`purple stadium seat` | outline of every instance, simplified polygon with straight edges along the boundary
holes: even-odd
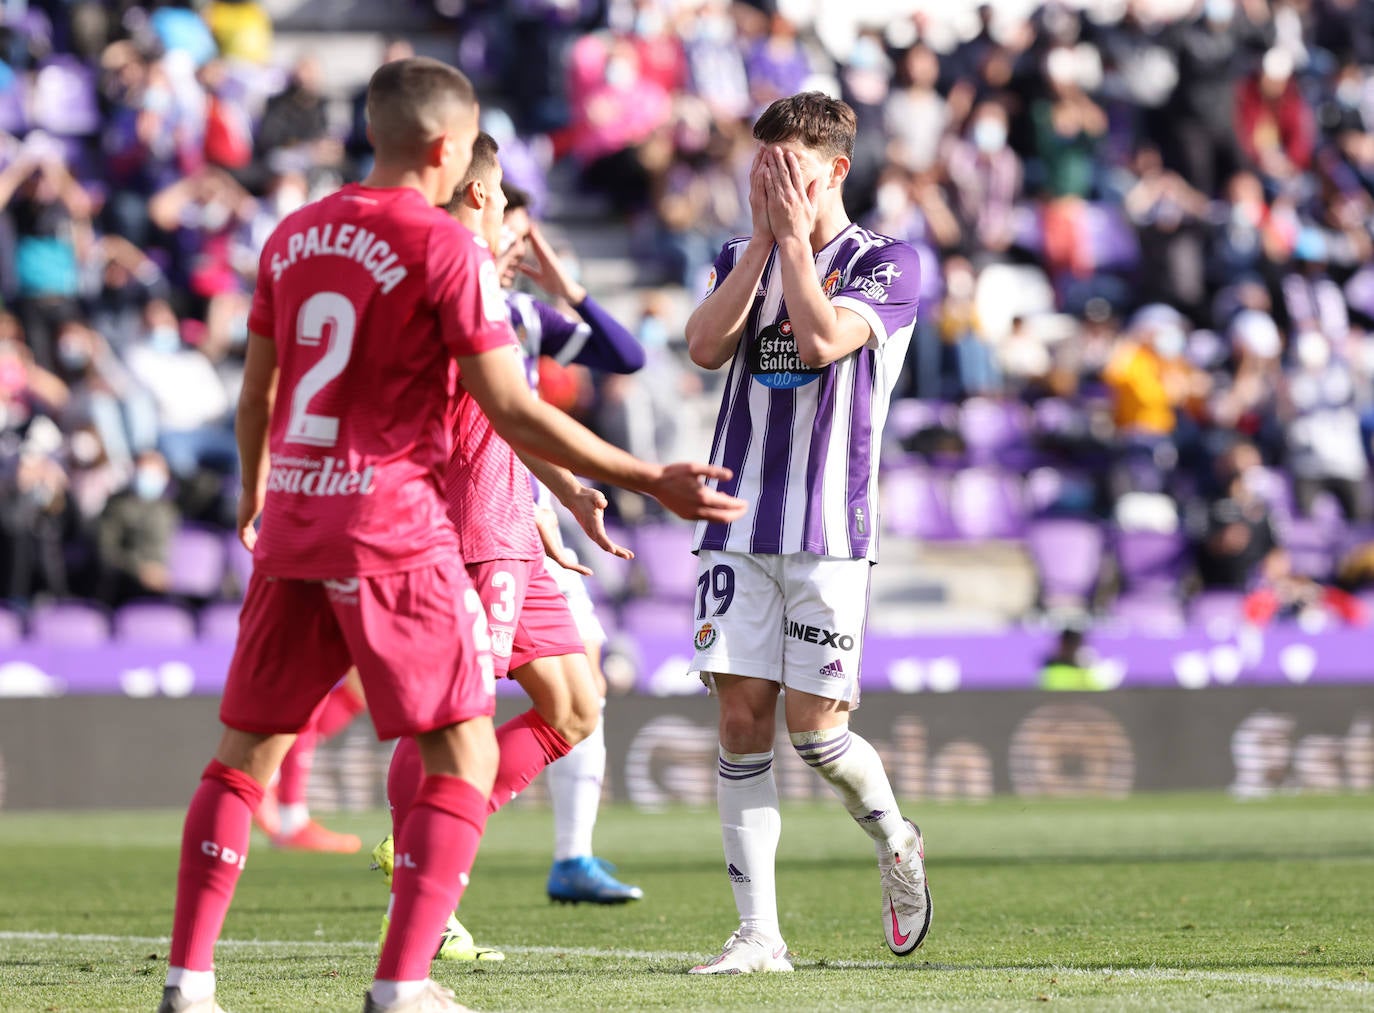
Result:
[[[1183,532],[1125,531],[1118,529],[1115,534],[1114,544],[1124,587],[1132,593],[1146,591],[1171,593],[1185,571],[1187,543]]]
[[[952,405],[939,401],[902,398],[891,403],[885,431],[894,441],[899,442],[925,429],[935,427],[953,427],[955,412]]]
[[[1002,402],[982,397],[969,399],[961,408],[959,425],[971,462],[978,465],[984,465],[1003,460],[1006,454],[1025,442],[1028,426],[1026,411],[1023,405],[1013,402]]]
[[[235,642],[238,634],[240,605],[231,603],[213,603],[202,609],[199,614],[200,639],[213,642],[230,643]]]
[[[7,608],[0,607],[0,646],[12,646],[18,644],[23,638],[23,626],[22,617],[17,613]]]
[[[1296,515],[1295,500],[1291,480],[1287,474],[1278,470],[1265,467],[1258,467],[1246,476],[1247,483],[1254,481],[1257,495],[1266,502],[1275,521],[1282,522]]]
[[[1032,515],[1043,513],[1051,509],[1059,502],[1065,487],[1065,477],[1060,470],[1050,467],[1041,467],[1033,470],[1026,476],[1025,491],[1027,508]]]
[[[685,600],[691,597],[696,573],[696,564],[692,552],[695,530],[693,524],[677,521],[666,521],[642,525],[635,530],[631,547],[635,550],[635,564],[643,576],[646,593],[652,597],[676,600]]]
[[[899,536],[928,540],[941,540],[953,538],[956,534],[950,515],[948,481],[938,473],[919,465],[890,471],[885,477],[882,486],[882,516],[885,529]]]
[[[42,644],[69,646],[100,646],[108,641],[110,634],[110,625],[107,613],[100,607],[84,602],[70,601],[36,606],[30,614],[29,639]]]
[[[1328,491],[1322,490],[1313,497],[1308,514],[1310,518],[1332,528],[1344,526],[1345,522],[1344,512],[1338,499]]]
[[[1280,529],[1280,543],[1289,555],[1293,571],[1297,574],[1324,581],[1330,578],[1334,569],[1344,528],[1342,521],[1324,520],[1316,517],[1308,518],[1295,517]]]
[[[667,600],[651,598],[635,598],[621,605],[619,617],[619,628],[636,634],[665,635],[679,637],[682,643],[689,646],[694,627],[693,605],[686,600]]]
[[[1244,592],[1236,591],[1215,590],[1201,592],[1189,605],[1189,617],[1192,623],[1209,631],[1224,635],[1243,623]]]
[[[146,601],[128,604],[117,610],[114,617],[114,638],[120,641],[164,645],[178,645],[190,643],[196,639],[196,623],[191,613],[180,605],[164,602]]]
[[[219,595],[224,579],[226,565],[224,535],[220,532],[192,526],[184,526],[176,533],[170,553],[170,593],[189,597],[209,599]]]
[[[951,515],[956,529],[964,539],[982,539],[1012,538],[1019,536],[1024,528],[1026,519],[1026,507],[1022,483],[1019,476],[989,468],[969,468],[958,471],[951,481],[949,498]]]
[[[1042,434],[1063,434],[1077,432],[1082,426],[1082,416],[1080,410],[1068,401],[1058,398],[1046,398],[1036,402],[1033,408],[1033,425],[1035,430]]]
[[[1112,609],[1112,617],[1135,632],[1150,635],[1171,635],[1180,632],[1185,625],[1182,607],[1175,598],[1163,591],[1124,595],[1115,602]]]
[[[1090,600],[1100,574],[1105,538],[1101,525],[1090,521],[1073,518],[1047,518],[1032,521],[1026,535],[1027,548],[1040,575],[1042,603],[1045,607],[1084,606]]]
[[[1084,215],[1089,244],[1092,248],[1094,262],[1099,270],[1131,270],[1139,263],[1140,251],[1135,229],[1119,208],[1107,203],[1091,203],[1085,206]]]

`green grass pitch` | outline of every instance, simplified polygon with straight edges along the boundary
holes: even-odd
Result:
[[[620,908],[553,906],[543,894],[551,838],[547,811],[515,808],[493,819],[461,914],[480,941],[508,949],[504,965],[436,965],[435,975],[477,1010],[830,1010],[1039,1009],[1044,1003],[1087,1009],[1374,1009],[1374,796],[1290,797],[1247,803],[1196,795],[1139,797],[1120,802],[998,800],[985,804],[919,804],[906,807],[925,830],[935,915],[929,942],[909,959],[892,958],[883,944],[876,872],[868,842],[836,805],[785,808],[778,892],[784,932],[796,959],[796,974],[689,978],[684,969],[717,950],[734,925],[714,813],[678,810],[649,815],[611,807],[598,826],[598,849],[647,892],[644,902]],[[170,927],[180,813],[0,814],[0,1010],[152,1010],[159,995]],[[357,1010],[370,976],[385,887],[363,858],[276,853],[258,837],[218,955],[219,1000],[229,1011]],[[385,830],[381,813],[344,815],[328,822],[373,841]]]

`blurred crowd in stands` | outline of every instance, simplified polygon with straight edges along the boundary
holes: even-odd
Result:
[[[859,132],[847,194],[852,217],[921,251],[923,304],[890,434],[888,526],[922,538],[1025,537],[1040,520],[1091,524],[1115,551],[1116,588],[1130,595],[1129,537],[1167,540],[1169,599],[1182,579],[1208,590],[1275,596],[1274,612],[1306,608],[1338,575],[1357,588],[1374,568],[1359,551],[1374,513],[1369,471],[1374,392],[1374,4],[1365,0],[1122,0],[1085,12],[1053,2],[1016,16],[989,4],[961,19],[894,2],[849,5],[698,0],[442,0],[419,5],[435,22],[424,42],[474,76],[508,176],[546,206],[622,224],[643,283],[698,291],[721,242],[746,230],[751,118],[774,97],[814,87],[843,96],[857,111]],[[115,603],[167,590],[172,539],[181,525],[226,525],[237,486],[231,422],[258,249],[283,215],[368,167],[360,96],[329,94],[321,82],[327,45],[284,68],[273,61],[273,23],[258,3],[50,2],[5,5],[0,66],[0,600],[82,594]],[[567,403],[646,455],[661,450],[678,399],[695,384],[661,300],[651,292],[634,327],[656,354],[649,379],[574,377]],[[590,408],[602,396],[630,407],[609,421]],[[1102,568],[1072,604],[1094,606]],[[378,59],[411,51],[397,39]]]

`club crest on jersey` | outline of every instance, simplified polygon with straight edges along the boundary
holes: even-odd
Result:
[[[841,274],[839,270],[833,270],[827,275],[822,284],[823,291],[827,297],[833,296],[838,289],[840,284]]]
[[[513,629],[509,627],[496,625],[489,625],[489,630],[491,642],[491,654],[500,658],[509,658],[513,648]]]
[[[807,367],[802,361],[797,349],[793,326],[788,318],[762,329],[749,349],[749,370],[757,382],[772,389],[787,389],[800,387],[815,381],[824,369]]]
[[[700,652],[708,649],[715,644],[718,638],[718,631],[712,623],[706,621],[697,630],[694,639],[694,646]]]

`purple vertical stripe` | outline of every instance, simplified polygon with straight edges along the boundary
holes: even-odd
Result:
[[[824,519],[824,499],[823,476],[832,434],[835,406],[836,370],[831,368],[820,378],[814,429],[810,442],[810,453],[806,474],[805,516],[802,549],[821,555],[828,555]]]
[[[732,397],[735,393],[734,388],[736,371],[742,367],[740,358],[736,355],[731,361],[726,381],[722,388],[721,401],[716,424],[714,430],[710,453],[710,461],[716,462],[721,451],[721,443],[730,418]]]
[[[718,488],[729,495],[736,495],[742,478],[743,465],[752,437],[752,422],[749,409],[749,385],[753,381],[738,350],[731,367],[731,374],[722,398],[721,418],[718,422],[719,454],[713,447],[712,462],[730,468],[733,473],[731,479],[718,483]],[[711,521],[707,526],[699,548],[711,550],[723,550],[730,531],[730,524]]]
[[[782,535],[791,456],[792,430],[796,407],[795,389],[774,389],[769,391],[769,402],[764,436],[762,470],[759,496],[754,508],[755,516],[751,542],[751,552],[777,553],[783,550]]]
[[[873,384],[876,367],[876,352],[866,346],[859,350],[855,368],[854,393],[851,409],[851,424],[846,496],[848,529],[851,555],[855,558],[865,556],[873,533],[873,519],[870,498],[870,486],[872,459],[876,450],[872,443]],[[862,511],[862,533],[860,529],[858,511]]]
[[[743,474],[743,467],[752,438],[752,420],[749,408],[750,385],[753,381],[747,367],[748,347],[757,334],[763,301],[756,294],[747,317],[740,341],[732,360],[730,372],[722,399],[722,408],[713,442],[711,462],[728,468],[733,472],[730,480],[718,483],[718,488],[729,495],[737,495]],[[724,550],[732,525],[712,522],[707,525],[699,549]],[[776,255],[776,250],[770,252],[762,275],[765,279]],[[730,401],[728,415],[725,407],[727,397]]]

